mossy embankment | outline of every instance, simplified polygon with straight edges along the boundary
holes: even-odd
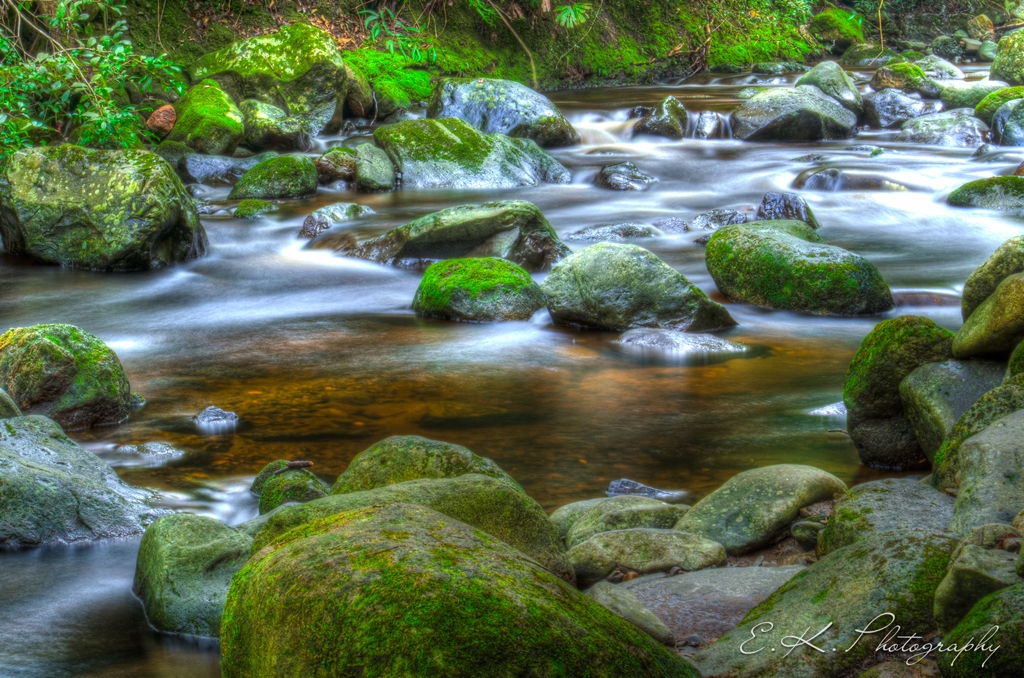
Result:
[[[525,15],[505,23],[499,17],[489,26],[468,3],[460,1],[440,12],[424,13],[425,0],[409,0],[398,13],[405,23],[423,25],[422,35],[437,49],[435,62],[414,64],[398,55],[350,54],[351,63],[363,69],[377,88],[400,88],[419,100],[433,74],[506,78],[544,89],[619,83],[640,83],[689,74],[700,67],[728,64],[743,65],[776,59],[800,62],[815,47],[798,30],[808,17],[792,15],[782,0],[764,0],[753,4],[739,0],[725,0],[719,3],[678,3],[665,0],[637,3],[627,0],[608,0],[595,4],[582,23],[571,29],[558,25],[555,12],[542,13],[526,6]],[[279,1],[270,10],[262,3],[220,3],[186,0],[127,0],[126,17],[135,47],[143,53],[167,53],[186,68],[203,54],[220,49],[240,37],[270,32],[287,23],[308,22],[329,30],[343,50],[384,47],[385,36],[369,43],[359,10],[365,6],[355,0],[319,1],[300,5],[290,0]]]

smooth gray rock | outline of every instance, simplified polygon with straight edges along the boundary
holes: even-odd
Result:
[[[630,495],[647,497],[670,504],[679,504],[684,502],[689,493],[682,490],[660,490],[629,479],[612,480],[606,492],[609,497]]]
[[[548,518],[556,528],[560,538],[564,540],[569,531],[573,526],[582,516],[593,508],[608,501],[609,497],[601,497],[571,503],[560,507],[553,512]]]
[[[690,507],[683,505],[671,505],[651,498],[627,495],[612,498],[586,512],[576,521],[565,537],[565,546],[571,548],[582,543],[596,534],[617,530],[641,528],[671,529]]]
[[[580,585],[588,585],[606,577],[617,567],[625,567],[643,574],[655,572],[666,572],[673,567],[691,571],[720,566],[726,562],[726,553],[721,544],[697,535],[669,529],[636,528],[598,533],[568,551],[567,556]]]
[[[793,89],[783,88],[770,88],[745,101],[733,115],[732,121],[734,137],[748,141],[815,141],[825,139],[840,139],[852,136],[855,132],[857,116],[816,87],[809,85],[802,85]]]
[[[940,633],[946,633],[953,629],[971,610],[977,602],[986,596],[1006,587],[1022,583],[1016,572],[1017,554],[1002,550],[986,548],[972,544],[962,544],[954,553],[948,572],[936,590],[934,601],[934,614]]]
[[[671,646],[675,645],[675,638],[664,622],[649,610],[628,590],[622,586],[605,581],[601,581],[589,588],[585,593],[603,606],[641,629],[663,644]]]
[[[631,593],[647,608],[665,623],[675,638],[681,640],[698,633],[703,641],[713,642],[733,629],[747,613],[802,570],[804,566],[711,568],[698,571],[681,573],[669,578],[660,574],[644,576],[617,585]]]
[[[357,191],[365,193],[392,191],[395,185],[396,179],[395,170],[387,153],[371,144],[362,144],[356,149],[355,164],[355,180]]]
[[[923,100],[912,97],[895,88],[887,88],[864,97],[864,106],[865,120],[870,127],[877,128],[885,128],[901,125],[908,120],[923,115],[927,108],[927,104]]]
[[[906,415],[910,421],[919,445],[931,462],[944,439],[951,433],[956,422],[977,399],[1001,383],[1006,369],[1006,365],[998,361],[947,361],[922,365],[909,374],[900,384],[900,395]]]
[[[840,65],[832,61],[823,61],[815,66],[807,73],[799,78],[794,85],[798,87],[802,85],[813,85],[837,101],[845,108],[858,115],[863,111],[862,97],[852,79],[843,69]]]
[[[983,431],[963,442],[959,449],[960,484],[950,529],[962,535],[969,534],[974,528],[989,523],[1011,523],[1024,508],[1024,410],[1019,410],[996,421]]]
[[[659,180],[644,173],[634,164],[630,162],[625,162],[603,167],[594,179],[595,185],[601,188],[624,191],[644,191]]]
[[[676,524],[675,529],[700,535],[721,543],[731,555],[740,555],[764,546],[787,530],[801,508],[846,492],[847,485],[833,475],[814,467],[791,464],[781,464],[754,469],[738,474],[695,505]]]
[[[985,123],[974,116],[974,108],[960,108],[926,115],[906,121],[896,138],[897,142],[908,142],[953,147],[973,147],[981,145],[984,141],[985,134],[989,129]]]
[[[756,213],[755,220],[791,220],[802,221],[815,230],[821,227],[810,206],[804,198],[797,193],[787,192],[768,192],[764,197],[759,205]]]

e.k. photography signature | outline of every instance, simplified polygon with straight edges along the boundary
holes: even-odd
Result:
[[[932,652],[943,653],[956,653],[951,666],[964,654],[969,652],[988,653],[981,665],[983,667],[1001,647],[990,642],[999,631],[999,626],[992,626],[979,640],[972,637],[964,643],[947,645],[936,639],[925,641],[925,637],[915,634],[900,635],[901,626],[896,623],[896,615],[886,612],[877,616],[862,629],[855,629],[857,635],[851,644],[844,649],[826,645],[820,638],[834,625],[830,622],[811,636],[812,628],[808,628],[800,635],[784,635],[777,643],[788,650],[783,656],[787,656],[800,646],[824,654],[851,651],[866,637],[886,632],[875,648],[875,652],[898,653],[911,653],[906,660],[907,665],[917,664]],[[740,652],[745,655],[751,655],[766,651],[774,652],[779,649],[769,642],[775,626],[773,622],[763,622],[751,628],[751,636],[740,645]]]

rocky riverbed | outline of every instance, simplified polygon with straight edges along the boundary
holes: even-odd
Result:
[[[192,88],[150,125],[166,138],[151,150],[91,150],[68,145],[20,150],[0,164],[0,229],[5,245],[0,414],[0,601],[0,662],[17,676],[304,675],[328,665],[333,676],[373,669],[381,675],[481,675],[481,661],[503,674],[643,676],[1017,675],[1024,650],[1021,451],[1024,231],[1016,107],[1024,98],[1024,40],[1008,33],[989,61],[969,33],[894,51],[862,44],[815,66],[775,63],[645,87],[537,93],[516,83],[484,79],[444,79],[424,106],[376,112],[373,93],[319,29],[296,25],[207,55],[191,66]],[[929,644],[992,640],[997,652],[933,653],[914,669],[898,668],[919,651],[875,649],[897,622]],[[771,653],[774,636],[827,628],[828,650]]]

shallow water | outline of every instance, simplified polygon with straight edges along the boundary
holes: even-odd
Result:
[[[783,462],[813,464],[856,484],[882,475],[860,466],[848,437],[828,430],[845,427],[844,417],[811,412],[840,400],[845,372],[860,340],[881,318],[826,318],[728,305],[740,326],[720,336],[749,345],[749,351],[703,359],[623,346],[617,334],[556,329],[544,310],[528,322],[475,325],[418,319],[409,308],[419,274],[307,250],[296,236],[306,213],[340,199],[368,205],[379,213],[346,228],[362,239],[447,206],[505,198],[535,201],[562,236],[595,224],[691,217],[714,208],[754,209],[766,191],[789,190],[804,172],[830,168],[887,180],[888,191],[803,192],[820,220],[825,240],[864,255],[877,265],[902,302],[888,317],[916,312],[954,330],[961,324],[957,296],[966,276],[1004,240],[1024,232],[1024,221],[1006,214],[951,209],[943,202],[949,190],[968,180],[1012,171],[1024,158],[1021,148],[973,160],[973,150],[895,144],[895,132],[864,131],[852,140],[811,144],[747,144],[735,141],[629,139],[628,109],[674,94],[691,110],[731,110],[740,88],[753,84],[785,85],[794,79],[744,74],[645,87],[557,92],[551,97],[579,128],[587,144],[552,153],[573,172],[573,184],[504,191],[406,191],[372,196],[322,191],[315,199],[295,201],[257,223],[204,217],[211,244],[207,257],[165,270],[134,274],[97,274],[0,260],[0,316],[10,328],[48,322],[71,322],[99,336],[118,351],[132,384],[149,402],[120,427],[73,434],[77,440],[117,464],[116,445],[160,441],[186,450],[186,456],[162,467],[119,466],[125,481],[162,490],[165,504],[238,523],[256,514],[247,483],[264,464],[278,458],[314,460],[314,470],[331,482],[355,454],[388,435],[415,434],[458,443],[498,462],[547,508],[601,494],[609,481],[623,476],[668,489],[687,489],[696,500],[742,469]],[[104,544],[0,553],[0,676],[217,676],[217,646],[153,634],[130,590],[138,539]],[[721,302],[692,233],[635,241],[660,256]],[[642,194],[605,191],[589,185],[599,167],[629,159],[660,181]],[[188,418],[210,404],[238,413],[241,422],[233,434],[211,436],[198,431]],[[873,158],[865,143],[886,149]]]

